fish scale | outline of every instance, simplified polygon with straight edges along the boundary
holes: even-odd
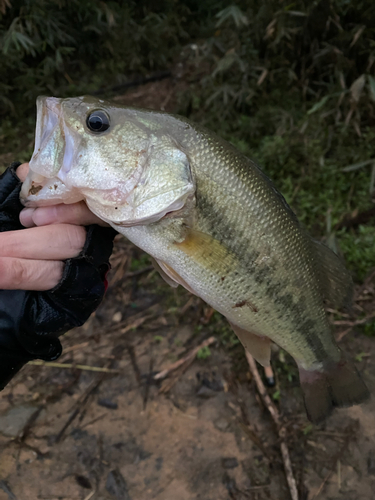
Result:
[[[295,223],[289,209],[285,210],[286,204],[280,196],[274,195],[266,208],[263,201],[270,190],[268,179],[257,171],[244,168],[244,160],[240,161],[237,155],[232,158],[230,152],[226,152],[222,155],[205,154],[205,148],[201,146],[196,160],[192,162],[192,168],[205,157],[204,171],[206,175],[202,183],[210,184],[205,188],[200,186],[199,175],[197,175],[197,211],[203,220],[198,219],[198,229],[212,234],[214,238],[219,236],[223,244],[234,251],[241,265],[240,271],[243,276],[254,276],[254,280],[250,280],[247,287],[234,280],[234,285],[228,294],[234,303],[233,297],[251,295],[256,287],[259,297],[262,288],[266,285],[262,298],[257,299],[260,303],[258,314],[262,310],[263,302],[275,301],[276,290],[272,283],[272,272],[268,268],[253,269],[254,252],[261,252],[262,248],[252,242],[262,240],[262,236],[275,238],[277,233],[277,252],[273,257],[277,262],[277,283],[284,281],[283,291],[288,288],[288,279],[280,273],[281,265],[285,268],[292,267],[288,272],[296,271],[299,276],[302,270],[309,281],[305,278],[303,285],[308,284],[308,291],[312,292],[308,300],[312,312],[319,313],[314,315],[305,309],[296,316],[295,311],[290,315],[288,310],[276,306],[277,318],[269,314],[261,322],[265,325],[261,329],[262,333],[282,345],[298,360],[299,354],[286,347],[288,338],[292,336],[297,324],[305,324],[307,314],[315,324],[314,332],[319,337],[327,337],[325,357],[329,354],[337,358],[337,349],[332,343],[327,335],[330,330],[324,310],[322,297],[317,293],[318,285],[307,262],[302,267],[301,257],[304,235]],[[228,309],[222,313],[229,319],[245,329],[254,330],[259,322],[252,311],[243,311],[234,317]],[[241,231],[238,238],[242,244],[233,245],[231,239],[225,237],[228,233],[220,229],[221,220],[225,220],[228,213],[233,216],[228,220],[231,227],[249,228],[244,239],[245,230]],[[240,201],[234,208],[228,198],[218,195],[218,185],[224,185]],[[222,213],[215,212],[212,207],[220,207],[220,200],[226,200]],[[291,251],[296,258],[296,266],[289,256]],[[287,325],[281,324],[280,313],[286,319]],[[258,193],[254,201],[248,193]],[[212,200],[208,209],[205,196]],[[194,149],[190,151],[190,158],[195,158]],[[205,195],[201,195],[202,203],[200,207],[200,189]],[[289,321],[291,317],[294,321],[292,329]],[[269,277],[269,284],[265,283],[265,277]],[[298,346],[297,352],[301,353],[301,346]],[[273,333],[276,325],[279,332]],[[229,176],[228,172],[233,172],[234,176]],[[288,234],[286,240],[282,234]],[[235,175],[236,167],[239,175]],[[202,167],[200,163],[197,169]],[[297,297],[296,292],[292,296]]]
[[[30,163],[30,173],[22,189],[21,197],[27,206],[39,206],[83,199],[91,210],[155,259],[157,268],[166,281],[175,286],[180,284],[200,297],[226,317],[243,344],[263,365],[269,364],[271,339],[291,354],[298,364],[307,412],[310,420],[319,421],[335,407],[358,403],[368,396],[367,389],[353,365],[345,360],[334,340],[324,307],[324,299],[340,305],[349,295],[351,281],[349,273],[335,254],[309,237],[282,196],[257,165],[215,134],[183,118],[158,112],[123,107],[89,97],[67,99],[39,98],[35,151]],[[99,111],[105,122],[102,130],[90,129],[90,119]]]

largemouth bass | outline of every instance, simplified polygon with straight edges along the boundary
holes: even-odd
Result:
[[[22,188],[21,198],[26,206],[32,207],[85,200],[90,210],[152,256],[161,275],[173,286],[181,285],[204,300],[226,317],[246,349],[265,367],[270,363],[271,340],[292,355],[298,365],[308,418],[315,422],[321,421],[336,406],[349,406],[363,401],[369,393],[354,366],[344,358],[333,337],[324,307],[324,300],[339,306],[350,296],[351,277],[336,255],[307,234],[282,196],[256,164],[213,133],[183,118],[159,112],[127,108],[89,97],[61,99],[40,97],[37,102],[37,122],[35,148],[30,164],[30,173]]]

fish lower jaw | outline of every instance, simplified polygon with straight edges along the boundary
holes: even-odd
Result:
[[[86,196],[86,202],[90,210],[100,218],[114,226],[131,227],[139,225],[149,225],[164,219],[180,218],[184,214],[190,206],[187,199],[187,195],[179,197],[174,201],[149,203],[150,200],[146,199],[144,203],[137,204],[132,196],[127,195],[121,200],[116,201],[111,201],[107,192],[104,197],[94,198],[89,195]]]
[[[61,203],[70,204],[78,202],[84,199],[83,195],[77,190],[68,188],[57,178],[47,178],[33,173],[29,174],[22,186],[20,194],[20,200],[23,205],[29,208],[34,208],[44,206],[56,205]]]

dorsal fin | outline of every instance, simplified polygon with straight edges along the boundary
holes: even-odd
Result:
[[[312,243],[316,252],[317,271],[322,295],[334,307],[349,306],[352,300],[353,286],[352,278],[350,273],[340,258],[332,250],[322,243],[312,239]]]

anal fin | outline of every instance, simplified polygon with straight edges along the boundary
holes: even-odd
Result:
[[[248,331],[241,328],[231,323],[230,324],[233,330],[247,351],[263,366],[270,366],[271,348],[271,340],[267,337],[261,337]]]

